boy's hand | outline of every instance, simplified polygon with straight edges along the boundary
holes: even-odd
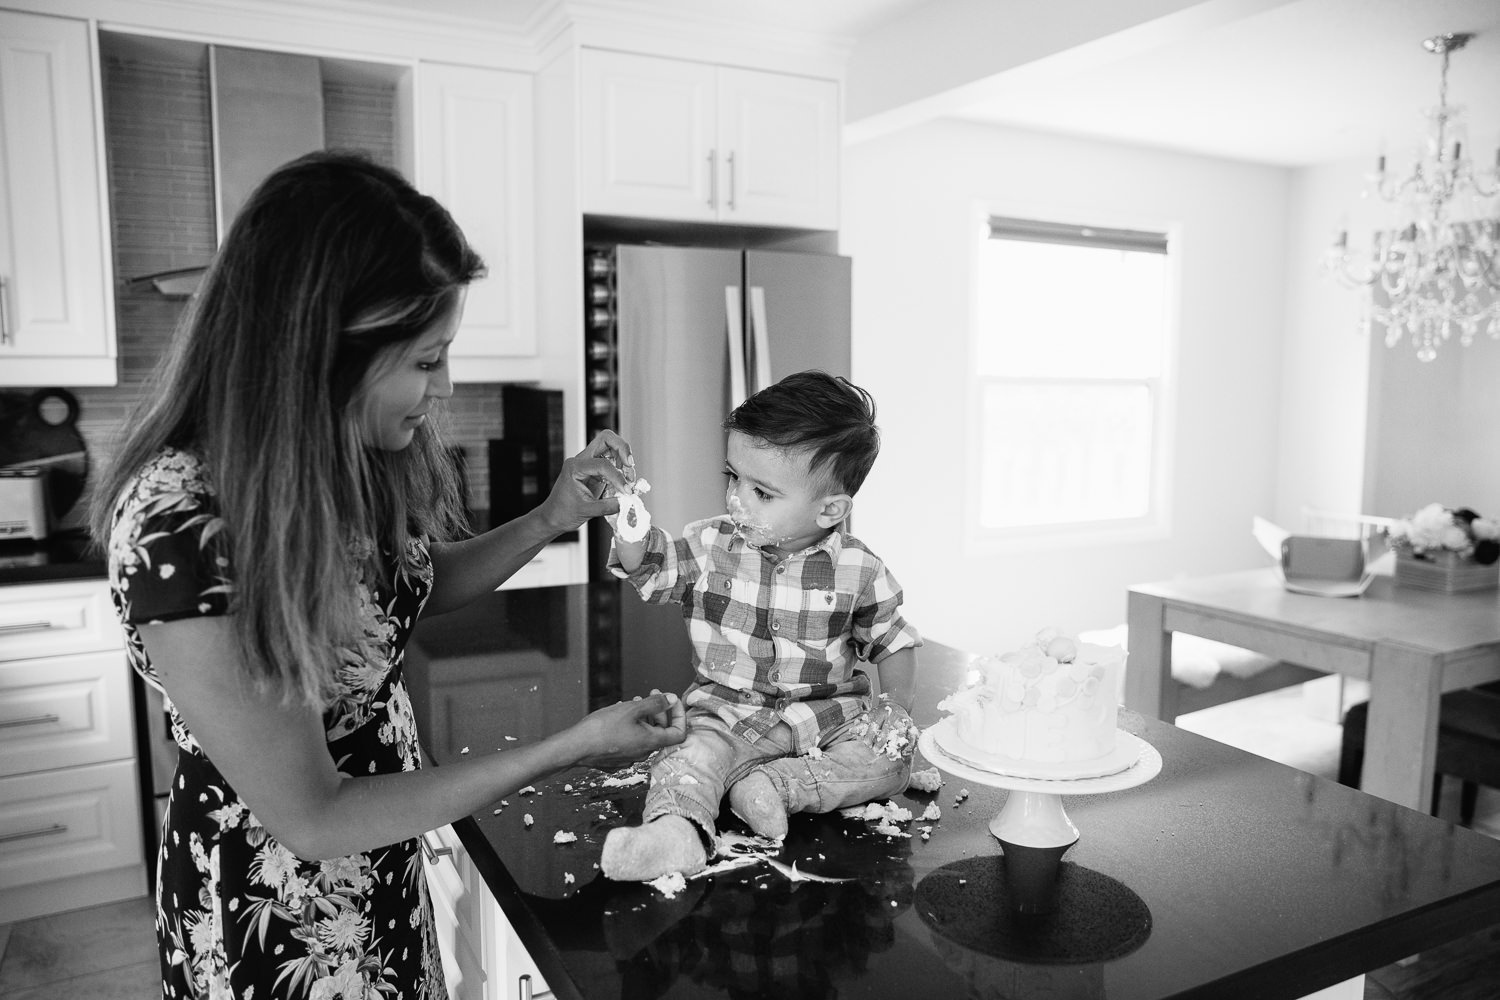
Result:
[[[634,573],[641,565],[645,552],[645,543],[651,528],[651,514],[640,497],[651,490],[651,484],[643,477],[636,477],[625,492],[619,495],[619,511],[606,519],[614,535],[614,552],[622,568],[628,573]]]

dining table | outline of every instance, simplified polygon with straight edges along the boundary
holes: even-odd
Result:
[[[1066,814],[1080,835],[1061,857],[1046,909],[1033,914],[1016,907],[1011,865],[993,825],[1015,792],[938,768],[936,788],[909,788],[861,813],[797,814],[771,858],[670,886],[608,880],[597,867],[609,829],[640,821],[647,781],[644,764],[609,772],[572,768],[486,806],[453,824],[454,832],[540,977],[485,983],[484,996],[551,995],[568,1000],[975,997],[1015,1000],[1297,1000],[1314,995],[1360,998],[1364,973],[1480,930],[1500,920],[1500,840],[1122,708],[1118,730],[1148,747],[1156,768],[1147,779],[1065,796]],[[681,690],[692,678],[691,649],[679,608],[644,604],[626,584],[607,582],[496,592],[457,612],[419,621],[402,666],[428,767],[523,747],[581,719],[589,710],[656,689]],[[912,718],[926,730],[944,717],[940,702],[992,653],[959,649],[930,637],[920,649]],[[719,832],[746,837],[748,830],[725,809]],[[918,750],[913,768],[928,772],[935,762]]]
[[[1123,700],[1126,708],[1169,723],[1177,717],[1177,689],[1172,678],[1172,634],[1184,633],[1222,642],[1324,672],[1369,682],[1369,706],[1360,786],[1363,791],[1411,808],[1425,809],[1432,796],[1442,693],[1500,679],[1500,592],[1495,589],[1450,593],[1408,586],[1385,574],[1377,575],[1360,596],[1333,597],[1289,591],[1275,567],[1138,584],[1127,588],[1128,663]]]

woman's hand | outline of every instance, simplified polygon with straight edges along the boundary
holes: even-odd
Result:
[[[542,515],[558,535],[575,530],[593,517],[618,513],[620,501],[611,493],[624,490],[633,475],[634,461],[628,444],[614,432],[606,430],[600,432],[579,454],[565,461],[563,468],[548,497],[542,505]]]
[[[623,702],[595,711],[559,736],[571,742],[579,752],[577,762],[582,765],[609,770],[633,763],[657,749],[681,743],[685,736],[685,714],[682,702],[675,694],[653,691],[649,697]]]

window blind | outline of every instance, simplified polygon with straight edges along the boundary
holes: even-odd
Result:
[[[1163,254],[1167,253],[1167,237],[1165,233],[1097,227],[996,216],[989,218],[989,238]]]

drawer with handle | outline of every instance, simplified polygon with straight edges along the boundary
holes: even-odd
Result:
[[[0,778],[0,905],[6,889],[140,863],[142,848],[142,830],[135,802],[136,787],[134,763],[127,760],[60,771]]]
[[[110,601],[107,583],[101,579],[0,587],[0,661],[123,648],[123,638]]]
[[[0,775],[20,774],[133,757],[132,698],[128,672],[120,649],[0,663]]]

